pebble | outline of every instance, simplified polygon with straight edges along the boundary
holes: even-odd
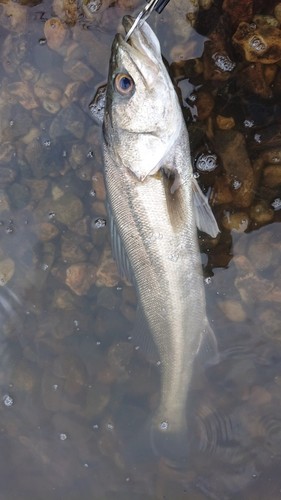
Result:
[[[232,230],[236,232],[242,233],[246,231],[248,229],[250,221],[249,218],[248,214],[245,212],[237,212],[235,213],[227,213],[223,216],[222,220],[222,224],[225,229]]]
[[[96,286],[103,287],[103,286],[108,287],[115,287],[121,279],[117,268],[116,263],[113,258],[110,247],[106,246],[103,251],[98,264],[96,274]]]
[[[95,266],[87,263],[79,263],[71,265],[67,268],[66,273],[66,278],[65,282],[71,289],[74,293],[80,296],[82,295],[86,295],[89,290],[96,282],[96,274],[97,270]]]
[[[231,129],[235,127],[235,121],[233,117],[228,117],[220,115],[217,115],[216,120],[218,128],[222,130],[227,130]]]
[[[52,17],[45,22],[44,27],[44,34],[46,38],[48,46],[53,50],[57,50],[61,48],[61,46],[63,43],[66,36],[67,32],[63,24],[60,20],[59,18],[53,17]]]
[[[237,301],[233,300],[227,300],[223,301],[219,301],[218,304],[220,308],[227,318],[232,321],[237,322],[242,322],[246,320],[247,316],[245,312],[241,303]]]
[[[44,198],[37,206],[35,212],[36,217],[43,222],[47,222],[49,218],[53,216],[55,220],[60,222],[71,228],[74,223],[78,220],[82,218],[84,209],[83,205],[81,201],[78,197],[73,194],[69,193],[64,193],[59,199],[55,200],[51,198]]]
[[[253,205],[252,206],[250,210],[250,216],[252,220],[260,224],[266,224],[272,221],[274,217],[274,210],[270,207],[268,205],[264,200],[260,201],[260,202]]]
[[[263,175],[263,181],[264,185],[269,187],[272,188],[280,185],[281,183],[281,165],[269,165],[264,168]]]
[[[5,286],[12,278],[15,272],[15,262],[10,258],[8,257],[0,261],[0,286]]]

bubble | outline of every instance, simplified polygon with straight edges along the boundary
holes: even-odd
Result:
[[[197,179],[200,177],[200,174],[197,172],[194,172],[193,176],[196,180]]]
[[[106,225],[106,219],[100,218],[95,219],[92,223],[92,227],[95,229],[100,229],[105,227]]]
[[[273,209],[277,211],[281,209],[281,198],[276,198],[271,204],[271,205],[273,208]]]
[[[161,422],[160,426],[160,430],[163,431],[167,431],[168,427],[169,426],[167,421],[162,421],[164,422]]]
[[[49,212],[48,217],[49,220],[54,220],[56,216],[55,212]]]
[[[233,180],[233,181],[231,186],[233,190],[237,190],[242,186],[242,182],[237,179]]]
[[[169,260],[173,262],[177,262],[179,258],[179,254],[177,253],[173,253],[168,256]]]
[[[261,135],[259,134],[255,134],[254,136],[254,140],[258,143],[261,143]]]
[[[86,469],[87,467],[88,469],[89,465],[88,463],[84,463],[83,465]]]
[[[107,427],[107,429],[111,431],[114,430],[114,427],[112,423],[108,423],[106,427]]]
[[[51,145],[51,140],[46,138],[42,140],[42,145],[47,148],[49,148]]]
[[[45,45],[47,42],[46,38],[41,38],[38,40],[39,44],[40,45]]]
[[[212,281],[211,277],[206,277],[204,280],[205,284],[209,285],[213,282]]]
[[[14,405],[14,401],[13,397],[8,394],[5,394],[2,399],[3,400],[3,404],[7,407],[10,407]]]
[[[92,191],[91,189],[89,195],[93,198],[97,197],[96,196],[96,192],[93,188]]]
[[[258,52],[263,51],[266,49],[266,45],[263,43],[261,39],[256,36],[249,41],[250,48],[251,47],[256,51]]]
[[[12,219],[11,218],[8,222],[6,229],[6,233],[8,234],[12,234],[13,233],[15,228],[14,227],[14,223]]]
[[[99,429],[99,425],[98,424],[94,424],[93,427],[94,430],[98,430]]]
[[[87,7],[91,13],[94,13],[99,10],[102,4],[102,1],[100,0],[90,0],[87,5]]]
[[[67,439],[67,435],[65,433],[61,433],[59,434],[59,438],[61,441],[65,441]]]
[[[155,232],[151,232],[146,239],[147,243],[151,243],[157,240],[159,240],[163,239],[163,234],[159,232],[153,233]]]
[[[213,58],[215,64],[221,71],[226,72],[230,72],[234,69],[236,65],[227,55],[223,54],[215,53],[214,55],[213,53],[212,60]]]
[[[52,389],[55,391],[57,391],[58,387],[58,384],[53,384]]]
[[[210,172],[217,168],[218,164],[217,163],[217,156],[214,154],[205,154],[203,153],[197,158],[196,163],[196,168],[201,171],[206,172]]]
[[[87,154],[87,158],[94,158],[94,153],[91,149]]]
[[[252,128],[254,125],[254,121],[249,119],[245,119],[244,122],[244,126],[247,128]]]
[[[44,263],[41,265],[41,269],[46,272],[49,268],[48,264]]]

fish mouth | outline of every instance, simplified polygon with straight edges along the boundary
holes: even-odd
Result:
[[[158,39],[150,27],[147,23],[143,21],[137,25],[127,40],[126,36],[129,32],[135,22],[135,18],[131,16],[127,15],[122,18],[122,24],[125,32],[125,36],[118,34],[117,37],[117,43],[124,46],[131,47],[140,53],[149,57],[150,58],[154,58],[156,59],[161,58],[161,51]]]
[[[135,21],[135,19],[131,16],[128,15],[124,16],[122,20],[122,24],[124,28],[125,32],[125,34],[127,34],[133,25]]]

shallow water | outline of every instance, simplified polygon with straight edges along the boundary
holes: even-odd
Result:
[[[221,1],[196,14],[198,34],[188,25],[183,15],[183,2],[172,1],[161,16],[153,15],[150,20],[159,37],[164,55],[181,94],[184,112],[189,126],[195,171],[202,187],[209,194],[221,229],[221,236],[215,242],[200,234],[209,319],[219,342],[220,363],[206,368],[205,373],[197,365],[190,394],[188,411],[192,441],[189,460],[178,470],[169,467],[163,458],[154,456],[145,442],[140,446],[139,431],[157,404],[160,374],[145,361],[128,340],[134,320],[135,296],[132,287],[121,281],[111,258],[107,231],[99,127],[93,122],[88,107],[98,86],[106,81],[111,42],[123,15],[134,12],[134,6],[126,2],[105,2],[93,15],[80,2],[58,1],[0,3],[1,72],[0,77],[0,316],[1,323],[0,354],[1,499],[169,499],[278,499],[281,494],[280,464],[281,458],[281,386],[280,187],[281,152],[280,133],[280,67],[272,60],[250,65],[221,29],[219,40],[214,31],[217,22],[235,32],[237,21],[235,14],[222,17]],[[256,13],[272,14],[276,2],[254,2],[254,12],[238,14],[247,23]],[[212,43],[199,61],[207,35]]]

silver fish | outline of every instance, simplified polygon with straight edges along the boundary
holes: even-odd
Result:
[[[194,361],[205,338],[216,348],[216,341],[207,319],[201,265],[196,226],[213,237],[217,236],[219,230],[207,200],[201,191],[193,175],[188,134],[176,93],[162,59],[159,41],[147,23],[143,23],[126,42],[122,34],[117,34],[113,43],[109,71],[103,128],[105,175],[111,224],[111,232],[113,253],[124,276],[132,280],[138,294],[138,329],[149,330],[155,344],[161,370],[161,391],[159,407],[153,418],[152,431],[169,444],[174,440],[182,441],[187,429],[186,409],[188,390],[192,375]],[[122,21],[126,32],[131,28],[134,19],[127,16]]]

